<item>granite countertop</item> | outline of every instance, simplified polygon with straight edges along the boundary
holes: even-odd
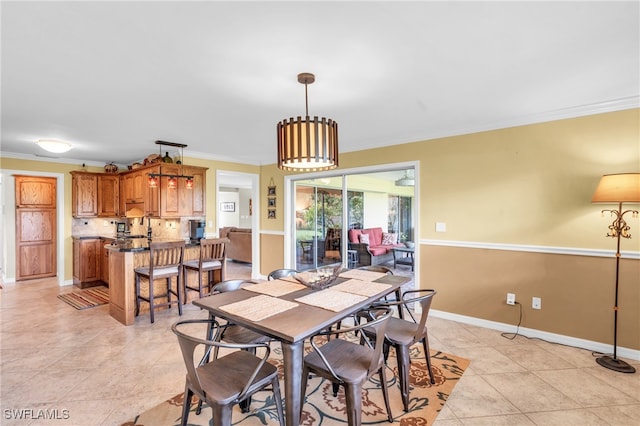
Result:
[[[200,242],[193,242],[189,239],[181,240],[162,238],[153,238],[151,241],[146,238],[127,238],[125,239],[115,239],[111,244],[105,245],[106,248],[113,251],[124,252],[130,252],[149,251],[149,242],[162,242],[181,241],[185,241],[185,247],[198,247]]]

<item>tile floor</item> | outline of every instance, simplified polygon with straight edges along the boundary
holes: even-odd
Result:
[[[107,305],[79,311],[58,300],[56,294],[69,289],[58,287],[54,280],[35,280],[18,284],[5,285],[0,292],[0,374],[1,402],[0,425],[118,425],[182,391],[184,382],[184,368],[170,325],[178,319],[176,310],[160,312],[152,326],[146,316],[139,317],[133,326],[126,327],[109,317]],[[597,366],[591,352],[519,337],[512,340],[501,337],[500,332],[431,317],[429,321],[432,348],[469,358],[471,363],[436,421],[436,425],[638,425],[640,417],[640,373],[623,375]],[[13,410],[41,410],[67,419],[41,420],[15,420]],[[236,264],[229,267],[229,278],[248,277],[246,269]],[[205,317],[203,312],[189,304],[185,308],[184,317]],[[640,362],[632,363],[640,370]]]

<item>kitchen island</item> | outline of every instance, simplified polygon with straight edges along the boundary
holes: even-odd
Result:
[[[132,239],[116,239],[110,244],[104,245],[109,252],[109,314],[124,325],[132,325],[135,321],[135,306],[136,302],[135,287],[135,277],[134,268],[149,265],[149,242],[156,242],[177,241],[173,239],[157,239],[149,240],[145,238],[136,238]],[[186,240],[184,255],[183,261],[198,259],[200,243]],[[143,296],[148,292],[148,286],[144,285],[140,289]],[[141,312],[148,310],[148,306],[142,303]],[[155,285],[164,285],[164,282],[157,281]],[[194,280],[196,277],[191,274]]]

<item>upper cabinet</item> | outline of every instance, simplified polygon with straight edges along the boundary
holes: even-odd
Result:
[[[72,215],[76,218],[98,217],[98,174],[86,172],[71,172],[72,176]]]
[[[120,208],[126,209],[126,204],[144,205],[144,215],[148,217],[163,218],[173,218],[193,216],[205,216],[206,212],[205,190],[206,182],[206,168],[193,166],[182,166],[178,164],[161,164],[144,167],[121,174],[121,189],[125,198],[124,202],[125,206]],[[187,188],[185,178],[175,178],[175,186],[169,185],[169,177],[161,176],[157,187],[149,187],[149,174],[178,175],[193,176],[193,185],[191,189]]]
[[[119,183],[120,179],[118,174],[99,174],[97,183],[98,185],[98,217],[114,217],[118,216],[120,210],[119,201]]]

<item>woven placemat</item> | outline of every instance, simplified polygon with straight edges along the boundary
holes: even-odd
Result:
[[[244,287],[245,290],[265,294],[276,297],[286,294],[301,290],[308,288],[307,287],[297,282],[292,282],[284,280],[278,279],[279,280],[267,281]]]
[[[318,307],[336,312],[341,311],[358,303],[368,298],[367,297],[335,290],[332,288],[314,292],[294,300],[309,305]]]
[[[356,269],[353,269],[342,272],[339,277],[357,279],[363,281],[374,281],[386,275],[386,273]]]
[[[221,309],[227,312],[256,322],[299,306],[297,303],[262,294],[244,300],[226,305],[220,306]]]
[[[332,290],[342,291],[345,292],[370,297],[389,289],[392,285],[386,284],[363,281],[356,279],[350,279],[342,283],[336,285],[332,287]]]

